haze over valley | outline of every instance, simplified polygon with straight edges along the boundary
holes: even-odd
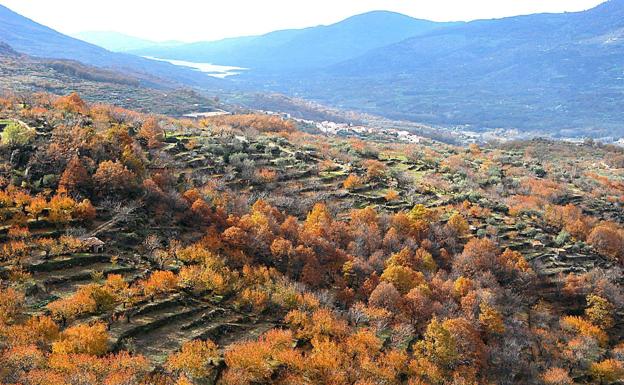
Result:
[[[612,0],[587,11],[556,14],[540,14],[467,22],[434,22],[385,11],[376,11],[354,16],[332,25],[277,31],[263,35],[224,39],[219,41],[188,43],[172,41],[159,43],[112,32],[87,32],[75,35],[91,44],[62,35],[21,17],[4,7],[2,41],[13,40],[14,50],[42,57],[58,57],[114,69],[141,77],[147,75],[201,89],[208,94],[217,89],[239,94],[278,93],[310,100],[327,106],[439,127],[481,132],[503,131],[568,138],[593,137],[616,141],[623,136],[620,102],[624,77],[620,39],[624,1]],[[211,75],[198,77],[190,67]],[[215,82],[214,77],[227,78],[226,82]],[[103,51],[97,44],[117,53]]]

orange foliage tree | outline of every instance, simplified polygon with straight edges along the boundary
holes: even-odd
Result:
[[[105,161],[100,163],[97,170],[94,175],[94,179],[100,191],[106,194],[119,193],[126,193],[134,187],[136,179],[135,175],[125,166],[121,163],[117,161]]]
[[[52,352],[62,354],[79,354],[102,355],[108,351],[108,335],[106,331],[106,326],[102,323],[97,323],[91,326],[82,324],[70,327],[63,331],[60,335],[59,340],[52,344]]]
[[[213,371],[220,354],[216,345],[210,340],[203,341],[199,340],[194,340],[183,343],[180,351],[169,356],[165,365],[168,370],[175,372],[182,373],[187,376],[194,378],[205,378]]]
[[[91,180],[89,175],[78,155],[74,155],[69,162],[62,175],[59,184],[59,188],[71,192],[77,192],[90,187]]]
[[[77,93],[74,92],[66,96],[60,97],[54,102],[54,107],[58,109],[66,112],[79,114],[83,114],[83,115],[88,113],[88,108],[86,104],[80,97]]]
[[[597,226],[592,230],[587,239],[587,241],[601,253],[621,260],[624,259],[624,230],[619,228],[618,226],[612,223],[605,222]]]
[[[362,185],[362,180],[358,176],[354,174],[350,174],[345,180],[343,183],[343,187],[348,190],[353,190],[361,187]]]
[[[165,138],[165,132],[159,123],[157,118],[152,116],[145,120],[142,125],[138,133],[139,137],[145,139],[149,148],[157,148],[161,146]]]

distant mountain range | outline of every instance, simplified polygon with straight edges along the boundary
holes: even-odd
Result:
[[[278,31],[260,36],[254,36],[226,39],[214,42],[202,42],[172,46],[157,46],[130,51],[138,55],[197,62],[203,62],[249,68],[256,71],[271,71],[300,70],[325,67],[358,57],[371,50],[399,42],[407,38],[445,27],[454,25],[458,23],[440,23],[412,18],[401,14],[384,11],[376,11],[352,17],[333,25]]]
[[[138,38],[117,32],[109,31],[84,31],[71,36],[75,38],[101,47],[113,52],[125,52],[134,50],[145,49],[150,47],[165,46],[174,46],[182,44],[181,42],[173,41],[162,43]]]
[[[334,101],[402,118],[442,124],[469,124],[479,127],[514,127],[539,130],[561,130],[561,135],[591,128],[606,136],[612,129],[624,135],[624,0],[612,0],[586,12],[558,14],[542,14],[473,22],[438,30],[369,52],[360,57],[332,66],[310,76],[307,84],[318,84],[319,88],[307,90],[307,95]],[[367,90],[366,94],[361,93],[362,86]]]
[[[494,20],[484,20],[438,28],[383,47],[371,50],[360,56],[319,69],[288,73],[275,71],[271,73],[250,71],[235,79],[241,86],[296,95],[335,106],[424,123],[467,127],[474,130],[500,128],[508,128],[567,136],[624,136],[624,0],[612,0],[585,12],[520,16]]]
[[[381,11],[355,16],[333,25],[280,31],[262,35],[188,44],[158,44],[114,34],[80,35],[86,39],[119,51],[129,49],[133,54],[115,53],[59,33],[16,14],[0,5],[0,39],[19,52],[41,57],[58,57],[128,72],[138,79],[146,79],[144,74],[205,89],[220,89],[282,93],[306,98],[336,107],[357,110],[393,118],[438,125],[465,127],[472,130],[503,128],[566,136],[624,136],[624,0],[611,0],[583,13],[539,14],[465,23],[437,23],[390,12]],[[135,55],[250,68],[240,75],[219,82],[191,69],[146,59]]]
[[[199,76],[196,71],[162,62],[147,59],[128,54],[114,53],[102,48],[68,36],[35,22],[12,11],[0,4],[0,41],[5,42],[15,50],[35,57],[67,59],[79,61],[86,64],[112,69],[130,74],[154,85],[160,82],[176,82],[188,85],[211,87],[219,83],[216,79],[205,76]]]

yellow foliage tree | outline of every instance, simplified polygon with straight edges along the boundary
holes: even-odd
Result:
[[[401,294],[405,294],[415,287],[424,283],[424,277],[422,273],[414,271],[409,267],[397,265],[391,265],[386,268],[381,276],[382,280],[392,283]]]
[[[502,316],[499,311],[495,309],[489,305],[485,303],[481,303],[480,306],[479,322],[484,328],[484,329],[490,333],[494,333],[499,334],[503,333],[505,329],[503,320]]]
[[[589,320],[595,325],[603,329],[604,330],[609,329],[614,326],[615,322],[614,317],[615,307],[606,299],[597,295],[591,294],[587,296],[587,308],[585,309],[585,313]]]
[[[52,344],[52,349],[53,353],[66,354],[79,354],[102,355],[106,353],[108,349],[108,335],[106,331],[106,326],[102,323],[97,323],[91,326],[82,324],[70,327],[63,331],[60,335],[59,340]]]
[[[590,368],[590,373],[593,378],[601,384],[611,384],[618,383],[624,379],[624,362],[614,359],[607,359],[600,362],[593,363]]]
[[[207,377],[212,371],[219,355],[218,349],[216,344],[210,340],[203,341],[199,340],[185,342],[182,346],[180,351],[169,356],[165,365],[168,370],[182,373],[187,376],[197,378]]]

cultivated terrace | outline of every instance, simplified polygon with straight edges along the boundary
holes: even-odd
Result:
[[[76,93],[63,97],[36,94],[0,99],[0,383],[30,385],[334,384],[338,385],[615,384],[624,380],[622,265],[624,261],[624,151],[594,143],[578,145],[540,140],[467,148],[434,143],[400,144],[385,140],[328,137],[304,133],[294,122],[262,114],[231,115],[191,121],[143,114],[107,105],[85,103]]]

